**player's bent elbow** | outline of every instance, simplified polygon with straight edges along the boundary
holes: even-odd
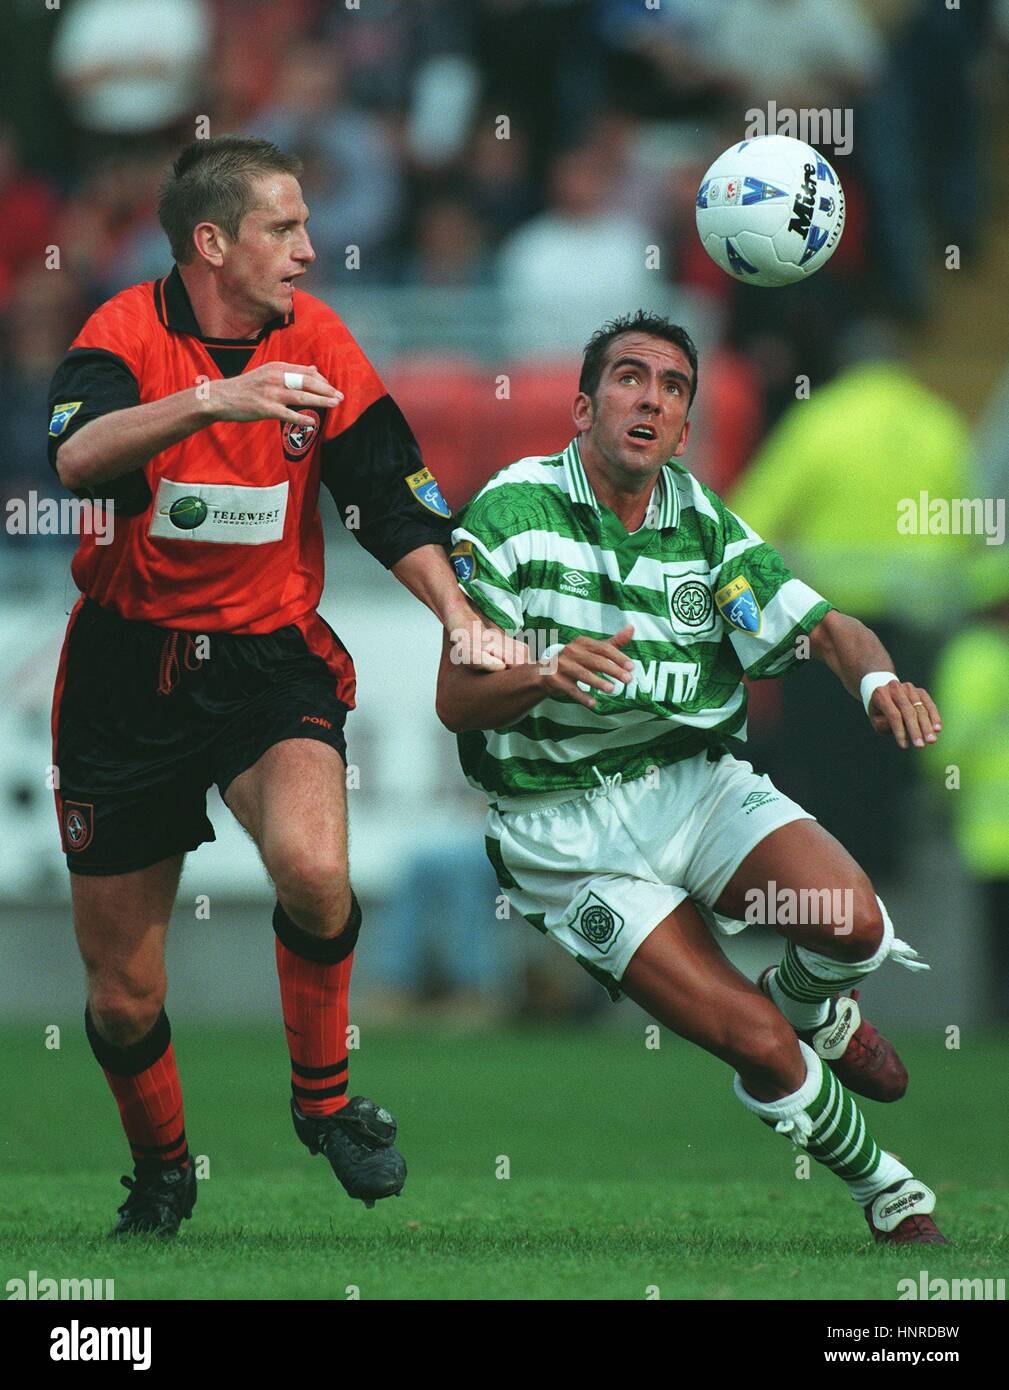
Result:
[[[457,734],[483,726],[474,720],[472,709],[472,700],[466,697],[464,685],[461,689],[458,670],[440,674],[436,690],[435,706],[438,719],[449,732]]]
[[[60,482],[66,489],[73,491],[85,485],[79,461],[74,450],[69,449],[73,441],[69,439],[57,452],[55,460],[55,471]]]
[[[831,608],[809,632],[810,651],[814,658],[822,660],[832,653],[836,645],[835,640],[839,630],[844,626],[844,615],[837,610]]]
[[[465,731],[466,725],[459,710],[453,701],[445,697],[440,689],[436,696],[436,713],[439,720],[448,731],[455,734]]]

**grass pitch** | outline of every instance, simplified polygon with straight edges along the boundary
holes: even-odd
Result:
[[[877,1137],[938,1191],[938,1221],[954,1246],[876,1249],[861,1214],[836,1178],[815,1168],[807,1180],[797,1177],[796,1151],[738,1106],[727,1068],[667,1034],[651,1052],[641,1031],[503,1031],[466,1038],[436,1033],[365,1030],[363,1050],[351,1054],[351,1092],[372,1095],[394,1111],[410,1171],[404,1197],[381,1202],[370,1212],[346,1198],[321,1155],[313,1158],[297,1143],[289,1120],[286,1055],[279,1016],[275,1027],[238,1030],[179,1025],[176,1039],[191,1147],[209,1163],[194,1216],[176,1242],[111,1243],[106,1234],[124,1192],[117,1177],[131,1169],[115,1106],[80,1028],[65,1028],[60,1051],[46,1050],[43,1027],[3,1032],[4,1132],[0,1145],[0,1297],[9,1278],[113,1278],[116,1299],[646,1299],[897,1299],[898,1280],[923,1270],[950,1278],[1006,1277],[1009,1266],[1009,1146],[1000,1081],[1009,1069],[1009,1039],[966,1039],[960,1051],[946,1051],[943,1034],[899,1045],[912,1075],[908,1097],[895,1107],[863,1103]]]

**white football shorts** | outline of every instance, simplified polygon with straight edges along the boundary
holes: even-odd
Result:
[[[744,929],[745,922],[715,914],[712,907],[738,866],[756,845],[781,826],[811,816],[744,761],[727,754],[712,762],[704,752],[623,784],[615,777],[606,788],[497,800],[486,821],[488,851],[507,900],[515,910],[568,951],[618,1000],[618,983],[637,949],[656,926],[689,896],[709,923],[728,935]]]

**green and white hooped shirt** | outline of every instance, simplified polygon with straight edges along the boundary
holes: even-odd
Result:
[[[643,527],[629,535],[615,515],[597,501],[584,470],[575,438],[560,455],[527,457],[502,469],[465,505],[453,534],[452,559],[461,588],[479,609],[504,630],[523,636],[537,656],[582,634],[606,640],[631,622],[635,635],[625,651],[635,664],[631,683],[611,695],[596,691],[594,712],[567,697],[545,699],[507,729],[465,732],[457,738],[466,779],[494,799],[594,787],[618,775],[625,781],[719,745],[724,736],[746,736],[746,691],[742,679],[780,676],[800,660],[796,639],[816,626],[832,605],[789,572],[780,556],[675,459],[662,466]]]

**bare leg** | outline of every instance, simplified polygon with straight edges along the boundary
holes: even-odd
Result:
[[[795,944],[842,961],[858,962],[871,958],[880,947],[883,931],[882,915],[870,880],[844,847],[815,821],[800,820],[781,827],[756,846],[738,867],[715,905],[716,910],[732,917],[744,918],[748,902],[747,894],[755,889],[766,895],[770,885],[800,893],[805,889],[808,903],[814,900],[808,895],[826,891],[843,895],[838,901],[850,903],[850,915],[840,922],[822,921],[775,925],[775,930]]]
[[[663,1025],[730,1064],[739,1073],[748,1092],[757,1100],[776,1100],[797,1091],[806,1079],[806,1068],[794,1031],[771,1001],[729,963],[693,904],[686,900],[647,937],[632,959],[620,983],[626,994]]]
[[[71,875],[74,928],[86,972],[89,1012],[100,1035],[117,1047],[128,1047],[149,1033],[163,1008],[166,990],[164,944],[184,857],[179,855],[142,870],[116,876]]]
[[[294,739],[275,744],[250,768],[235,778],[227,789],[225,799],[232,812],[256,842],[284,910],[303,932],[326,939],[341,934],[352,910],[348,863],[345,764],[336,750],[316,740]]]

